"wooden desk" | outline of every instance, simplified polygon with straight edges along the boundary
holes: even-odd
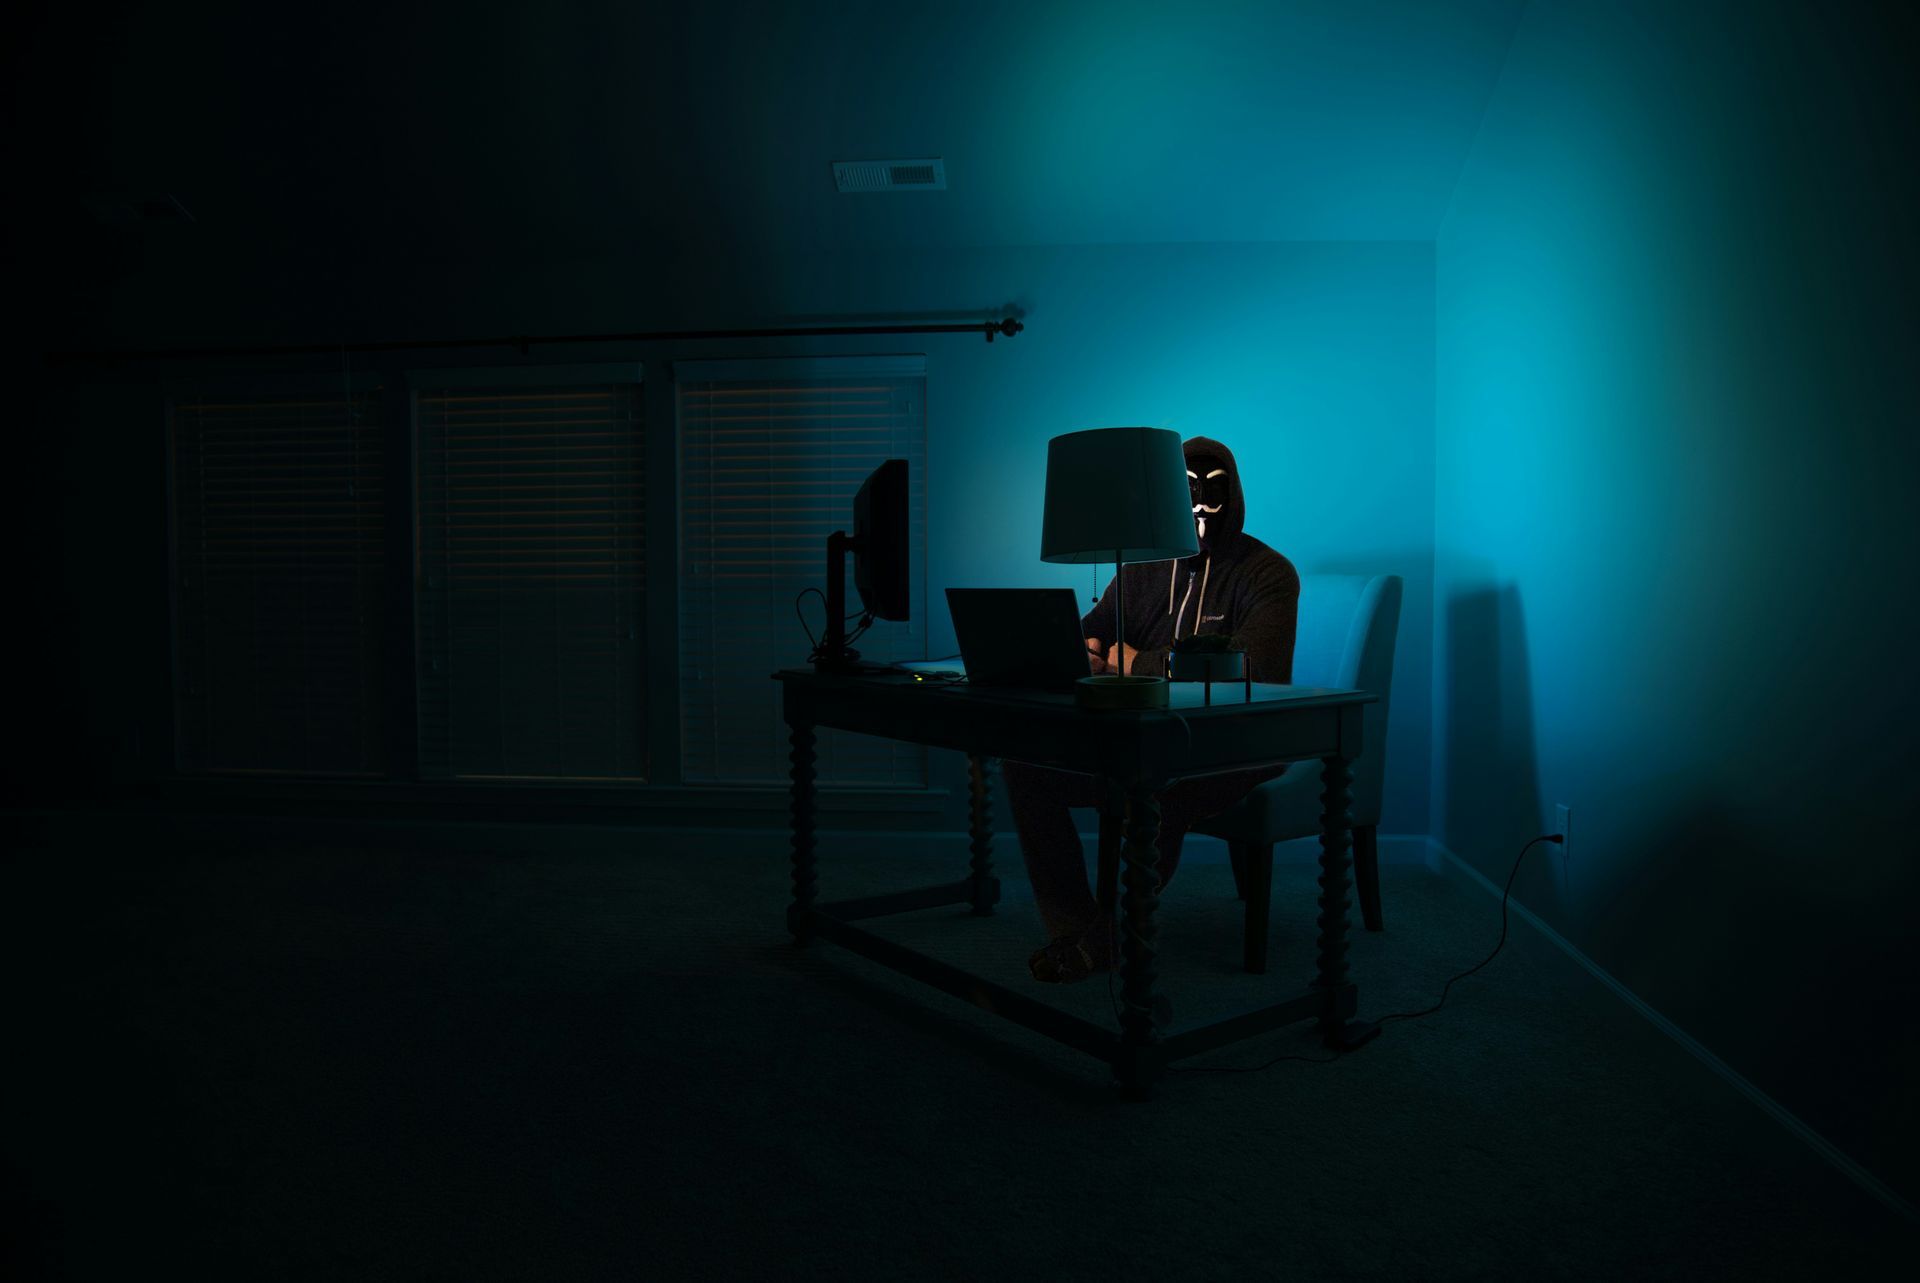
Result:
[[[1328,1046],[1354,1047],[1378,1030],[1355,1019],[1358,987],[1348,979],[1350,763],[1361,750],[1362,707],[1377,697],[1360,691],[1255,684],[1248,704],[1240,684],[1216,684],[1210,707],[1197,684],[1175,683],[1169,710],[1088,713],[1075,705],[1071,694],[917,683],[907,674],[845,676],[788,669],[777,674],[791,740],[793,900],[786,921],[799,945],[821,937],[1110,1063],[1127,1099],[1146,1099],[1165,1064],[1298,1021],[1316,1019]],[[1153,1019],[1156,946],[1158,791],[1177,778],[1315,757],[1325,762],[1316,976],[1305,991],[1284,1001],[1205,1025],[1164,1034]],[[974,915],[990,915],[1000,890],[992,871],[987,761],[999,756],[1103,776],[1125,801],[1121,912],[1126,928],[1120,971],[1123,1011],[1117,1033],[853,925],[857,920],[951,904],[971,904]],[[971,871],[962,881],[839,902],[816,904],[815,739],[821,725],[968,753],[971,761]]]

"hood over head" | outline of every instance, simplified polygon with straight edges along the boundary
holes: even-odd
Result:
[[[1197,436],[1184,440],[1183,446],[1200,548],[1204,554],[1224,549],[1239,537],[1245,526],[1245,503],[1241,480],[1233,454],[1224,444],[1207,437]]]

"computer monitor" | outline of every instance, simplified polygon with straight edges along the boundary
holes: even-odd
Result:
[[[856,587],[867,622],[874,618],[903,622],[910,618],[908,461],[893,458],[882,463],[865,479],[854,499],[854,535],[835,530],[827,539],[827,632],[816,651],[814,662],[819,670],[853,671],[884,666],[858,664],[858,655],[847,646],[845,595],[845,556],[853,553]]]
[[[900,621],[910,620],[908,461],[894,458],[883,462],[862,484],[854,498],[854,579],[863,609],[881,620]]]

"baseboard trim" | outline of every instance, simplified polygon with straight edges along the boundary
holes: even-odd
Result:
[[[1609,973],[1514,897],[1508,899],[1509,911],[1527,923],[1636,1012],[1867,1193],[1910,1224],[1920,1224],[1920,1211],[1808,1124],[1784,1107]],[[1436,839],[1427,836],[1427,865],[1438,873],[1460,872],[1498,900],[1503,890]]]

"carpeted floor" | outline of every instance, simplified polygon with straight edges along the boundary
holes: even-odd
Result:
[[[1914,1234],[1516,921],[1505,953],[1424,1020],[1391,1024],[1376,1042],[1331,1064],[1284,1061],[1255,1073],[1173,1073],[1146,1104],[1120,1102],[1103,1065],[827,944],[797,951],[781,931],[789,870],[778,838],[570,828],[13,819],[6,868],[8,1278],[591,1279],[1879,1278],[1914,1258]],[[1223,863],[1192,858],[1163,898],[1162,973],[1177,1027],[1296,990],[1312,969],[1313,868],[1276,867],[1269,976],[1239,972],[1239,908]],[[1480,890],[1414,865],[1384,868],[1387,931],[1357,934],[1352,959],[1365,1015],[1429,1005],[1447,976],[1484,956],[1498,933],[1498,906]],[[1094,1018],[1109,1008],[1105,983],[1050,989],[1025,978],[1025,956],[1042,938],[1013,846],[1001,843],[1002,909],[986,920],[954,907],[879,921],[877,930]],[[823,899],[951,880],[964,870],[964,850],[883,849],[824,849]],[[1187,1062],[1239,1067],[1321,1050],[1304,1024]]]

